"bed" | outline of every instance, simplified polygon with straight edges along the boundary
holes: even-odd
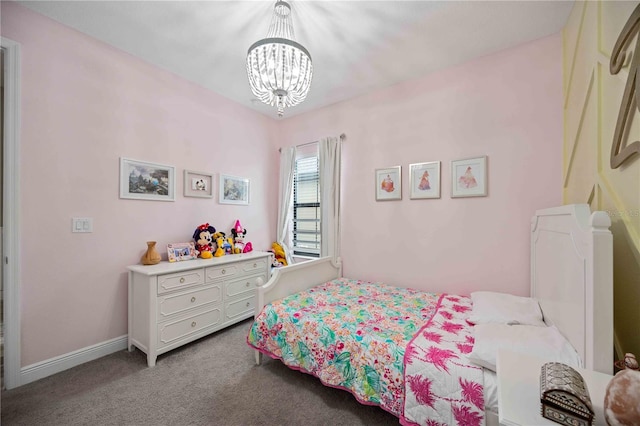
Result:
[[[490,335],[500,326],[509,331],[518,330],[559,334],[566,355],[572,353],[584,368],[611,374],[613,363],[613,278],[612,239],[609,216],[602,211],[591,212],[588,205],[578,204],[536,211],[531,223],[531,299],[480,291],[465,295],[432,293],[342,277],[341,259],[324,258],[276,269],[268,282],[258,288],[255,320],[247,337],[248,344],[256,350],[256,362],[260,364],[262,354],[278,359],[290,367],[315,375],[326,385],[347,390],[361,403],[379,406],[397,416],[402,424],[498,424],[497,377],[480,348],[495,347],[493,341],[485,341],[485,330],[491,330]],[[483,315],[480,308],[488,306],[488,312],[519,311],[511,301],[539,310],[539,318],[521,316],[507,324],[490,324],[494,320]],[[530,348],[550,357],[542,346]],[[573,358],[557,358],[570,364]],[[502,303],[504,307],[494,306],[490,303]]]

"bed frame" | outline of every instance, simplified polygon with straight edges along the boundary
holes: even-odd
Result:
[[[613,334],[613,239],[610,231],[611,219],[604,211],[591,212],[587,204],[576,204],[536,211],[531,223],[531,295],[539,301],[546,323],[555,325],[575,347],[585,364],[586,369],[612,374],[614,345]]]
[[[613,366],[613,247],[610,217],[603,211],[591,213],[588,204],[576,204],[536,211],[531,222],[531,296],[538,299],[547,323],[556,326],[574,346],[585,363],[585,368],[611,374]],[[341,259],[322,258],[276,269],[267,284],[258,287],[256,311],[256,317],[265,304],[342,276]],[[497,414],[487,411],[486,424],[497,424]],[[256,364],[261,363],[261,353],[256,350]]]

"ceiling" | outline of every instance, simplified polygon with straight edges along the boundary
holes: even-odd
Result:
[[[565,26],[574,1],[295,1],[291,3],[296,38],[311,54],[315,71],[310,92],[303,104],[285,110],[285,118],[362,95],[370,91],[411,79],[513,46],[556,33]],[[247,79],[245,65],[247,50],[252,43],[266,36],[274,1],[19,1],[22,5],[189,80],[270,117],[277,118],[276,108],[264,105],[253,97]]]

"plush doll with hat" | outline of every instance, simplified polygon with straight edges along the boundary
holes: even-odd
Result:
[[[207,223],[199,225],[194,232],[193,236],[196,246],[196,250],[199,252],[199,256],[204,259],[209,259],[213,257],[213,247],[214,241],[213,236],[216,232],[215,228]]]
[[[239,220],[236,220],[235,224],[231,231],[233,235],[234,244],[233,251],[234,254],[252,252],[252,243],[250,242],[245,243],[244,240],[247,230],[241,226]]]

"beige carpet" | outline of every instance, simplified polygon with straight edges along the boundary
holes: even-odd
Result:
[[[255,366],[253,351],[246,345],[245,337],[252,321],[248,320],[158,357],[156,367],[146,368],[146,355],[137,349],[132,353],[122,351],[9,391],[2,391],[1,412],[1,425],[298,425],[375,425],[398,424],[398,419],[380,408],[362,405],[348,392],[323,386],[317,378],[288,368],[281,363],[264,356],[262,366]]]

